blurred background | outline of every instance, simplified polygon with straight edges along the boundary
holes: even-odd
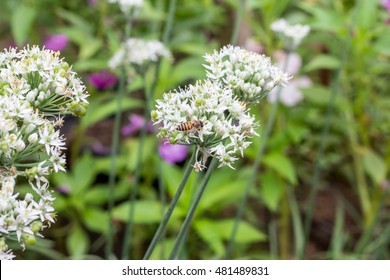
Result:
[[[108,61],[120,47],[127,20],[117,4],[102,0],[3,0],[0,15],[0,49],[31,44],[58,51],[80,76],[88,88],[90,104],[85,118],[67,117],[62,132],[67,140],[67,172],[56,173],[50,180],[55,196],[56,223],[45,229],[36,246],[28,246],[23,253],[17,245],[13,250],[19,259],[105,259],[109,228],[113,230],[112,255],[120,258],[131,203],[135,204],[129,258],[141,260],[179,184],[192,151],[189,147],[165,144],[156,136],[157,128],[147,124],[141,161],[137,165],[137,151],[140,146],[140,130],[149,119],[143,118],[145,84],[155,84],[155,99],[161,98],[163,93],[205,78],[204,55],[230,43],[233,35],[237,35],[236,44],[248,50],[270,56],[273,62],[282,65],[286,55],[281,42],[269,27],[279,17],[294,23],[310,25],[311,31],[290,58],[287,71],[295,76],[283,90],[275,122],[268,141],[263,143],[264,128],[271,112],[272,98],[266,98],[250,111],[260,122],[259,133],[243,158],[234,165],[235,170],[225,167],[217,169],[213,174],[198,207],[180,257],[187,259],[388,259],[390,255],[390,202],[389,197],[390,131],[389,66],[390,44],[390,1],[362,0],[241,0],[176,0],[172,27],[166,46],[172,53],[171,59],[164,59],[149,69],[144,78],[135,75],[126,85],[122,106],[119,146],[114,168],[111,155],[114,124],[121,74],[109,68]],[[145,0],[132,26],[131,37],[162,40],[168,17],[169,0]],[[164,234],[152,256],[155,260],[167,258],[202,176],[193,171]],[[250,188],[232,252],[226,254],[235,218],[248,181],[253,171],[254,160],[261,145],[265,145],[264,155],[256,172],[255,182]],[[109,176],[115,167],[113,201],[109,201]],[[134,202],[129,201],[136,176],[140,185]],[[29,186],[21,181],[18,192],[26,192]],[[109,215],[110,202],[113,210]]]

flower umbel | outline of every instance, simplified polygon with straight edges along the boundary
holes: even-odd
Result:
[[[85,114],[88,95],[83,84],[76,76],[67,63],[58,58],[59,54],[49,50],[42,50],[37,47],[27,47],[19,52],[15,49],[6,50],[0,54],[0,206],[0,258],[5,259],[15,257],[5,243],[5,236],[14,235],[22,247],[35,244],[35,235],[49,224],[54,222],[54,209],[52,205],[54,198],[51,193],[46,177],[51,173],[65,170],[65,156],[62,151],[65,145],[63,136],[59,133],[58,128],[62,126],[63,120],[61,115],[70,113],[80,116]],[[33,190],[22,199],[16,189],[16,181],[19,176],[25,177]]]
[[[144,1],[145,0],[109,0],[109,3],[118,3],[122,12],[125,14],[130,15],[138,13],[141,8],[142,8]]]
[[[293,25],[289,24],[285,19],[279,19],[271,24],[271,30],[272,30],[276,33],[277,33],[284,43],[286,48],[289,50],[293,50],[297,48],[300,44],[303,39],[307,36],[310,31],[310,27],[307,25],[303,25],[299,24]]]
[[[233,94],[231,88],[222,88],[220,84],[207,79],[206,81],[197,83],[186,88],[173,91],[164,94],[162,99],[157,101],[156,110],[152,112],[152,117],[154,124],[161,124],[160,131],[158,136],[167,138],[171,144],[195,145],[197,148],[197,163],[195,168],[197,171],[202,170],[208,157],[214,157],[218,159],[221,166],[227,165],[232,168],[232,163],[238,159],[238,155],[243,155],[243,151],[251,143],[250,139],[253,135],[257,135],[254,129],[255,124],[254,119],[247,111]]]
[[[218,52],[216,51],[212,54],[208,54],[204,56],[207,63],[204,65],[206,69],[208,78],[214,80],[219,81],[224,87],[229,88],[240,101],[247,103],[257,103],[270,91],[276,86],[280,85],[285,86],[292,77],[280,70],[277,66],[272,64],[270,58],[263,55],[248,51],[239,47],[229,45],[224,47]]]
[[[168,49],[159,41],[155,40],[146,41],[141,39],[134,38],[130,38],[125,42],[117,53],[110,59],[109,64],[110,68],[117,68],[121,66],[127,65],[131,65],[139,69],[140,67],[142,68],[146,66],[152,62],[157,62],[160,57],[170,57],[170,53]]]

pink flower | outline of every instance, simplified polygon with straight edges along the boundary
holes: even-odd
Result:
[[[125,126],[123,126],[121,130],[121,134],[124,136],[130,136],[136,133],[142,129],[144,125],[145,121],[143,117],[142,116],[135,114],[133,114],[129,116],[129,124]],[[151,122],[148,122],[147,126],[146,127],[146,131],[150,133],[153,132],[153,126]]]
[[[187,158],[189,147],[187,146],[176,144],[175,145],[171,144],[164,139],[163,140],[160,144],[159,149],[159,153],[163,160],[170,164],[172,164],[179,163],[183,161]]]
[[[90,7],[94,7],[96,4],[96,0],[87,0],[88,4]]]
[[[89,77],[89,82],[98,90],[103,90],[109,88],[117,83],[118,79],[116,76],[104,70],[99,72],[91,74]]]
[[[253,39],[251,38],[249,38],[245,41],[244,46],[244,47],[246,50],[261,54],[262,53],[264,53],[264,49],[262,45]]]
[[[69,40],[67,36],[63,34],[58,34],[56,35],[52,35],[46,38],[46,39],[44,42],[44,46],[48,49],[55,51],[61,51],[66,48],[67,45]]]
[[[386,8],[389,13],[390,13],[390,0],[382,0],[381,3],[384,8]]]
[[[283,104],[288,107],[294,106],[303,100],[303,95],[300,90],[302,88],[310,87],[312,83],[310,79],[306,76],[300,76],[302,77],[293,78],[287,85],[287,86],[280,89],[278,87],[274,88],[270,93],[269,91],[267,98],[270,103],[274,103],[276,101],[278,90],[279,92],[279,101]],[[301,58],[297,53],[290,53],[287,63],[287,68],[286,72],[291,74],[295,74],[299,72],[302,63]],[[283,68],[286,61],[287,53],[280,51],[276,51],[274,56],[277,61],[279,68]]]

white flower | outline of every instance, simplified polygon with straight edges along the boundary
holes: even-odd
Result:
[[[69,105],[73,102],[82,103],[87,103],[87,99],[88,95],[86,89],[81,80],[76,77],[76,73],[72,71],[68,64],[59,58],[59,52],[54,52],[50,50],[41,49],[37,46],[30,47],[28,46],[18,52],[13,48],[6,50],[2,53],[2,60],[0,60],[0,80],[3,84],[2,86],[5,91],[19,99],[28,101],[33,107],[49,114],[72,112],[72,107]]]
[[[47,177],[51,172],[65,171],[65,156],[62,152],[65,145],[63,137],[56,128],[62,126],[62,114],[70,113],[80,116],[85,114],[88,95],[83,84],[76,76],[67,63],[58,58],[59,54],[48,50],[42,50],[37,47],[27,47],[19,51],[12,48],[0,53],[0,82],[1,86],[0,101],[0,230],[0,259],[7,259],[15,257],[8,248],[3,236],[10,235],[16,236],[21,246],[24,247],[23,234],[40,236],[38,230],[45,227],[44,223],[54,223],[54,210],[52,206],[54,198],[49,188],[49,183]],[[26,177],[34,193],[27,193],[23,199],[19,197],[19,193],[14,193],[18,176]],[[38,222],[43,226],[33,229],[33,224]]]
[[[141,39],[135,38],[130,38],[124,43],[114,56],[110,59],[109,64],[110,68],[118,68],[119,66],[128,65],[130,64],[134,66],[139,67],[144,66],[152,62],[157,62],[160,57],[170,57],[170,53],[168,49],[159,41],[155,40],[146,41]]]
[[[144,0],[109,0],[109,3],[118,3],[120,7],[120,8],[124,14],[129,14],[138,12],[142,7],[144,2]]]
[[[238,99],[246,103],[257,103],[270,91],[276,86],[280,85],[284,86],[291,78],[291,76],[283,72],[276,66],[272,64],[270,58],[263,55],[248,51],[247,50],[229,45],[222,48],[219,52],[215,51],[213,54],[204,56],[207,63],[204,65],[206,69],[208,78],[214,80],[220,81],[223,86],[230,88]]]
[[[287,49],[292,50],[296,49],[300,44],[303,39],[307,36],[310,31],[310,27],[307,25],[303,25],[299,24],[293,25],[289,24],[285,19],[279,19],[271,24],[271,30],[272,30],[278,34],[283,41]]]
[[[193,167],[198,171],[202,171],[208,156],[215,157],[221,162],[220,166],[227,165],[231,167],[231,163],[238,159],[237,155],[242,153],[243,149],[248,146],[242,143],[238,143],[237,139],[240,139],[246,143],[250,143],[249,139],[254,135],[257,135],[254,129],[255,124],[254,119],[242,106],[239,100],[232,94],[232,90],[229,88],[222,89],[219,83],[207,80],[203,82],[199,82],[184,89],[180,89],[172,92],[164,93],[163,98],[157,101],[156,110],[152,112],[152,117],[155,124],[161,124],[160,131],[158,135],[163,138],[165,137],[173,144],[178,144],[193,145],[197,146],[197,161]]]
[[[13,253],[11,249],[7,250],[4,250],[0,248],[0,260],[10,260],[16,257],[15,256]]]

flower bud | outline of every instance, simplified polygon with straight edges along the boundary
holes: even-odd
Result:
[[[35,236],[31,234],[23,233],[22,232],[21,238],[24,243],[31,246],[34,246],[36,243],[37,242]]]

